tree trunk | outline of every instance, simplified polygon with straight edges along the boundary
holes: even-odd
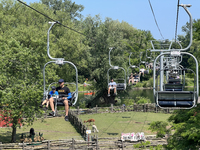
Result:
[[[11,143],[15,143],[16,141],[16,127],[12,126],[12,138]]]
[[[112,94],[109,98],[107,95],[108,94],[104,95],[103,96],[103,97],[105,101],[106,104],[115,104],[115,96],[112,96]]]

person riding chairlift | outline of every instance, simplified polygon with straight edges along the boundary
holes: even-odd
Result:
[[[111,79],[111,82],[109,83],[108,94],[108,98],[110,95],[110,90],[113,89],[114,89],[114,95],[117,95],[116,89],[117,87],[116,81],[115,83],[113,79]]]
[[[59,87],[56,88],[56,92],[57,90],[59,94],[59,98],[60,97],[58,101],[62,101],[64,103],[65,107],[65,121],[68,121],[68,111],[69,109],[68,100],[72,98],[71,93],[68,87],[64,85],[64,79],[59,79],[58,84],[59,82]],[[49,115],[54,116],[55,116],[54,101],[55,101],[54,98],[51,98],[49,99],[52,112],[50,113],[49,114]]]
[[[131,75],[129,77],[129,84],[128,82],[129,86],[131,81],[133,85],[134,83],[134,77],[132,72]]]
[[[133,77],[134,77],[134,80],[136,80],[136,85],[138,83],[139,79],[139,77],[137,73],[135,73]]]
[[[54,96],[59,95],[57,91],[56,92],[56,87],[54,86],[50,87],[52,88],[52,92],[51,90],[49,94],[50,96],[48,100],[48,98],[45,100],[43,102],[40,106],[40,108],[43,108],[43,105],[46,104],[46,107],[44,107],[44,110],[47,110],[49,105],[49,99],[52,97],[56,97]]]
[[[141,70],[140,68],[139,74],[140,76],[142,72],[143,76],[144,76],[145,68],[144,70],[143,66]]]

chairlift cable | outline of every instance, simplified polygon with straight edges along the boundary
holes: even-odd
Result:
[[[153,15],[154,17],[155,22],[159,31],[162,38],[164,39],[164,38],[161,32],[157,22],[156,19],[153,9],[152,5],[151,4],[150,0],[148,0],[149,2],[150,7]]]
[[[121,112],[118,117],[117,116],[115,120],[114,118],[114,121],[106,128],[108,129],[105,129],[99,137],[106,131],[113,125],[114,122],[115,124],[116,120],[124,113]]]
[[[181,0],[178,0],[177,8],[177,12],[176,23],[175,36],[175,43],[176,41],[177,36],[177,32],[178,20],[179,8],[179,1]]]
[[[136,111],[132,117],[132,119],[130,119],[130,120],[126,125],[122,131],[121,133],[125,132],[124,131],[133,119],[136,114]]]
[[[17,0],[17,1],[30,8],[38,13],[51,20],[65,27],[78,33],[84,36],[86,36],[86,35],[76,30],[65,25],[64,25],[58,21],[57,21],[42,13],[34,8],[19,0]]]
[[[147,119],[147,115],[148,117],[149,111],[147,114],[144,122],[140,132],[142,132],[143,129],[146,121]]]

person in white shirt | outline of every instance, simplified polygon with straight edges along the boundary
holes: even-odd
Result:
[[[115,83],[113,79],[111,79],[111,82],[107,85],[109,85],[108,90],[108,98],[110,95],[110,90],[113,89],[114,89],[114,95],[117,95],[116,90],[117,86],[116,81]]]
[[[142,72],[143,76],[144,76],[145,69],[142,67],[142,69],[140,69],[140,71],[139,75],[141,75]]]

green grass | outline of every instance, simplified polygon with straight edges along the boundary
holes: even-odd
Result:
[[[111,113],[97,114],[85,115],[81,115],[78,117],[82,119],[82,121],[87,120],[92,118],[95,119],[95,124],[99,130],[98,137],[120,137],[121,135],[121,133],[128,133],[135,132],[135,133],[139,132],[143,132],[146,134],[144,135],[149,135],[156,134],[147,129],[149,128],[151,122],[156,121],[167,121],[168,117],[169,119],[170,114],[153,113],[147,112],[149,113],[137,112],[125,112],[121,113]],[[89,126],[88,127],[91,131],[92,127],[93,126]]]
[[[66,122],[63,117],[56,117],[52,118],[44,119],[44,122],[38,119],[38,120],[34,122],[32,126],[27,127],[25,126],[21,128],[22,129],[17,128],[17,141],[18,143],[21,135],[21,133],[29,132],[30,130],[30,128],[34,128],[35,132],[38,133],[43,133],[43,138],[44,136],[45,140],[51,140],[68,139],[72,139],[70,138],[78,139],[82,139],[81,135],[79,134],[71,124],[70,122]],[[4,143],[8,143],[12,140],[11,139],[12,128],[0,128],[0,141]]]
[[[121,112],[119,113],[106,113],[100,114],[82,115],[78,115],[80,116],[78,117],[82,119],[82,123],[85,120],[91,119],[91,118],[95,119],[95,124],[100,132],[97,134],[99,138],[100,137],[115,137],[120,138],[121,134],[121,133],[140,132],[144,132],[146,136],[147,135],[157,134],[153,133],[149,130],[148,129],[152,121],[165,121],[169,118],[170,114],[154,113],[146,112],[148,113],[140,112]],[[35,121],[32,126],[26,127],[25,126],[21,128],[22,129],[17,128],[17,142],[19,142],[20,137],[22,133],[29,132],[30,128],[34,128],[35,132],[38,133],[43,133],[43,137],[47,140],[71,139],[73,138],[77,140],[82,139],[81,135],[77,132],[70,122],[66,122],[63,117],[56,117],[52,118],[44,119],[44,123],[39,120]],[[10,128],[0,128],[0,141],[4,143],[8,143],[11,141],[11,137],[12,129]],[[92,129],[92,126],[88,126],[89,129]]]

